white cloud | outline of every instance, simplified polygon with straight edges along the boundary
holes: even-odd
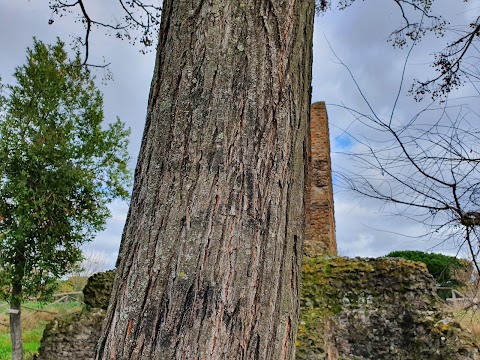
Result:
[[[339,57],[349,66],[374,107],[380,114],[389,115],[398,89],[399,74],[407,51],[395,50],[386,41],[390,31],[399,23],[399,13],[393,1],[380,0],[356,1],[352,8],[343,11],[333,10],[316,19],[314,38],[313,101],[325,101],[329,104],[343,104],[362,111],[369,111],[345,69],[338,64],[327,43],[326,37]],[[113,120],[117,115],[133,129],[130,150],[132,157],[131,168],[135,166],[143,132],[148,95],[155,58],[154,53],[142,55],[131,45],[106,36],[100,31],[92,36],[92,59],[101,62],[104,55],[111,64],[114,80],[105,86],[99,85],[105,96],[105,113],[107,119]],[[337,237],[341,251],[351,256],[380,256],[397,249],[429,249],[433,243],[397,235],[402,233],[414,236],[425,231],[419,224],[400,217],[382,215],[382,204],[340,191],[336,188],[335,204],[336,208]],[[9,82],[15,66],[23,64],[26,47],[32,45],[32,35],[43,41],[52,43],[57,35],[68,41],[71,34],[82,30],[69,18],[57,19],[50,27],[47,22],[51,15],[46,2],[19,0],[0,0],[0,40],[2,47],[0,54],[0,77]],[[111,207],[113,217],[108,222],[106,231],[99,234],[95,240],[84,248],[102,252],[112,267],[116,258],[128,206],[122,203],[114,203]],[[428,46],[419,45],[412,55],[406,79],[406,89],[413,78],[432,72],[427,65],[431,59],[430,53],[437,40],[431,37],[424,41]],[[458,5],[449,0],[437,0],[434,5],[444,13],[456,15],[460,23],[478,14],[480,1],[468,1],[464,13],[457,10]],[[336,137],[352,123],[352,117],[339,108],[329,105],[328,109],[332,136]],[[396,115],[399,120],[409,119],[418,109],[418,105],[410,98],[402,97]],[[355,121],[348,130],[358,135],[370,134]],[[340,163],[344,166],[350,166],[335,153],[332,157],[335,168]],[[332,142],[332,151],[340,150],[346,145],[342,141]],[[93,6],[99,6],[107,17],[113,12],[97,2],[92,2]],[[467,96],[471,89],[463,88],[456,96]],[[450,253],[456,249],[452,244],[440,250]],[[358,144],[352,144],[352,150],[358,149]]]

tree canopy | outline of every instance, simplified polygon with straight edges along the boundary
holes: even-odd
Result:
[[[28,49],[26,64],[16,68],[14,75],[17,84],[3,86],[4,91],[1,99],[0,130],[0,296],[9,302],[13,308],[29,297],[49,294],[54,288],[57,279],[71,271],[82,258],[80,245],[93,239],[96,232],[102,229],[110,213],[107,205],[116,198],[126,199],[129,195],[130,172],[127,167],[129,157],[127,151],[129,131],[119,119],[103,128],[103,99],[92,78],[89,70],[81,65],[80,54],[76,55],[73,61],[69,60],[63,44],[59,39],[55,45],[47,45],[35,39],[33,47]]]
[[[129,159],[127,148],[129,131],[119,119],[103,131],[103,102],[101,93],[97,90],[88,70],[79,66],[81,62],[78,53],[73,63],[69,62],[63,43],[59,40],[54,46],[48,46],[35,39],[33,48],[27,50],[27,64],[17,68],[14,75],[18,84],[6,87],[8,95],[3,97],[0,124],[0,221],[1,251],[0,262],[3,285],[11,281],[18,270],[12,260],[22,252],[25,263],[22,269],[25,295],[32,295],[40,289],[47,289],[52,280],[66,273],[82,257],[78,245],[91,239],[96,232],[102,229],[110,213],[106,205],[116,198],[127,198],[130,175],[127,165]]]
[[[456,273],[463,270],[464,272],[470,270],[471,272],[471,264],[464,260],[442,254],[434,253],[428,253],[420,251],[404,250],[406,251],[394,251],[385,256],[390,257],[402,258],[414,261],[422,262],[426,265],[429,272],[435,279],[438,285],[450,287],[462,285],[460,280]]]

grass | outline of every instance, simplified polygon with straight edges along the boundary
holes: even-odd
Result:
[[[32,302],[34,301],[23,304],[28,308],[22,308],[22,330],[23,346],[26,359],[32,358],[38,351],[45,326],[48,322],[52,320],[55,316],[78,311],[82,308],[82,304],[78,302],[65,302],[53,304],[42,302]],[[9,319],[8,315],[4,314],[0,316],[0,360],[11,360],[11,343],[9,329]],[[7,303],[0,303],[0,314],[7,308]]]
[[[467,309],[469,310],[451,308],[449,309],[453,314],[455,319],[459,322],[461,326],[469,332],[476,341],[480,344],[480,310],[476,307],[472,308]]]
[[[23,333],[23,344],[24,352],[26,359],[27,359],[37,353],[46,323],[47,322],[41,322],[38,327],[34,329],[26,330]],[[4,334],[0,334],[0,360],[11,360],[11,346],[10,333]]]
[[[480,289],[479,284],[476,282],[465,287],[460,290],[464,295],[466,299],[466,302],[460,301],[457,303],[448,303],[446,306],[446,310],[454,316],[455,320],[459,322],[462,328],[468,331],[476,341],[480,344],[480,308],[478,302],[478,298],[480,298]]]

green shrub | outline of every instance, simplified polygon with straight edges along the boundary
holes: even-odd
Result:
[[[402,258],[408,260],[423,262],[427,266],[428,270],[433,276],[439,286],[446,287],[458,287],[464,285],[465,280],[461,280],[461,277],[457,276],[457,273],[462,272],[469,272],[471,267],[469,262],[455,257],[436,253],[428,253],[420,251],[408,251],[394,251],[385,256],[390,257]]]

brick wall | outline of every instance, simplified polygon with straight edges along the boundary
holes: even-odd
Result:
[[[337,251],[335,232],[334,207],[333,197],[329,133],[328,118],[325,102],[312,103],[311,112],[310,139],[311,149],[309,159],[309,177],[307,181],[306,226],[305,242],[304,251],[307,256],[313,256],[325,254],[336,255]]]

